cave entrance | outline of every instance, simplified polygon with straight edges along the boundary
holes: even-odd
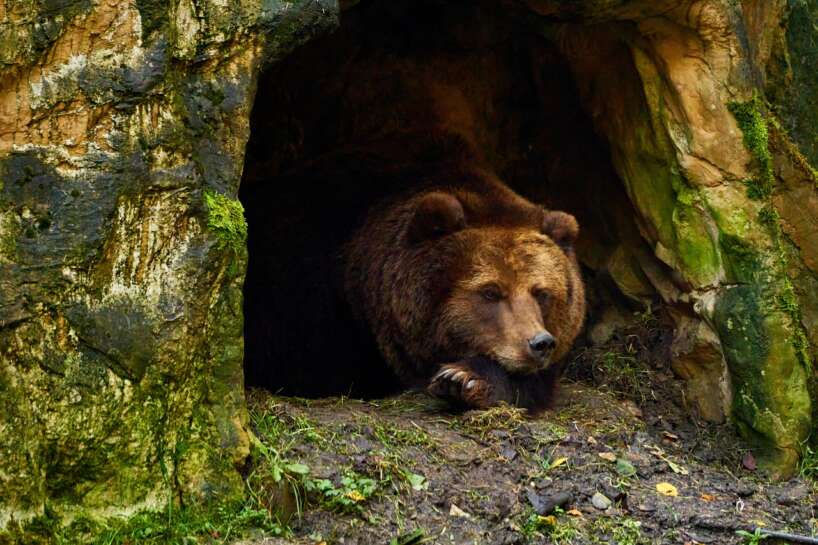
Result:
[[[398,384],[358,332],[350,329],[348,311],[338,306],[339,279],[336,270],[338,249],[372,203],[398,189],[397,180],[423,176],[423,166],[465,146],[478,150],[481,160],[513,188],[534,202],[575,214],[582,228],[578,249],[589,286],[590,329],[613,309],[655,297],[638,271],[613,278],[607,271],[621,261],[622,247],[637,252],[644,245],[635,224],[633,208],[614,169],[608,147],[585,108],[572,67],[554,40],[532,26],[525,14],[495,2],[371,0],[344,11],[337,32],[311,42],[262,75],[258,85],[240,193],[249,225],[249,263],[245,289],[245,383],[288,394],[312,396],[336,395],[379,396],[394,390]],[[630,281],[622,297],[622,277]]]

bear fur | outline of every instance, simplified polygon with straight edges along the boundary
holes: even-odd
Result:
[[[563,212],[549,211],[520,197],[488,170],[461,168],[442,183],[430,181],[372,208],[343,251],[344,296],[358,323],[371,333],[381,355],[405,385],[426,388],[430,393],[468,407],[486,408],[502,401],[538,411],[551,403],[562,359],[581,329],[585,312],[584,288],[573,246],[579,231],[575,218]],[[548,334],[555,342],[545,353],[532,351],[529,342],[538,334]]]

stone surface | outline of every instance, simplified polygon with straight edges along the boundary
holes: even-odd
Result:
[[[703,390],[695,381],[711,383],[706,390],[722,396],[709,406],[700,404],[699,411],[716,415],[732,399],[731,414],[747,436],[762,446],[762,462],[780,474],[791,474],[801,446],[811,428],[811,405],[807,382],[810,360],[801,340],[805,335],[799,302],[789,279],[791,265],[783,258],[785,247],[769,198],[774,181],[769,161],[767,125],[771,122],[753,97],[759,92],[753,77],[765,68],[753,64],[771,47],[765,29],[775,27],[781,3],[753,4],[746,17],[740,6],[729,2],[696,1],[677,4],[661,17],[636,17],[638,3],[612,7],[624,18],[636,20],[636,30],[627,26],[609,34],[562,30],[559,36],[577,77],[585,101],[610,144],[615,164],[637,213],[640,230],[658,258],[674,271],[670,277],[680,292],[661,291],[666,301],[684,307],[687,315],[709,328],[709,364],[695,366],[720,379],[727,371],[732,389],[731,396],[684,362],[675,367],[693,381],[692,390]],[[695,354],[691,347],[676,353]]]
[[[142,507],[162,508],[171,499],[232,498],[244,493],[239,471],[249,451],[242,369],[242,283],[246,262],[244,222],[236,196],[257,76],[264,63],[277,59],[309,36],[335,25],[337,14],[332,2],[245,2],[238,7],[217,2],[121,2],[87,0],[57,3],[17,2],[0,9],[0,305],[0,526],[44,513],[46,502],[53,513],[126,513]]]
[[[591,498],[591,502],[594,507],[599,510],[607,510],[611,506],[612,502],[608,497],[603,494],[599,492],[595,492]]]
[[[704,322],[682,315],[675,317],[676,328],[671,348],[672,366],[675,373],[686,381],[686,398],[699,417],[710,422],[723,422],[730,413],[732,391],[729,374],[723,360],[721,344],[717,335]]]

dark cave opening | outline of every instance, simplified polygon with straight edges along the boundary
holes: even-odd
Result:
[[[614,169],[606,142],[597,133],[582,103],[571,67],[556,46],[528,23],[526,16],[498,3],[443,0],[403,1],[370,0],[342,13],[341,26],[334,34],[312,41],[263,74],[258,85],[240,192],[249,227],[249,263],[245,286],[245,384],[291,395],[315,397],[331,395],[382,396],[400,388],[365,331],[357,330],[340,296],[339,250],[372,204],[422,179],[430,166],[468,149],[516,191],[536,203],[575,214],[582,228],[577,249],[587,273],[590,321],[618,296],[601,263],[622,240],[639,240],[631,204]]]

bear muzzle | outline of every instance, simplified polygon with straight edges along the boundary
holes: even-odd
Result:
[[[539,332],[532,337],[528,339],[528,351],[532,358],[542,361],[546,365],[556,347],[557,343],[556,339],[550,332],[544,330]]]

